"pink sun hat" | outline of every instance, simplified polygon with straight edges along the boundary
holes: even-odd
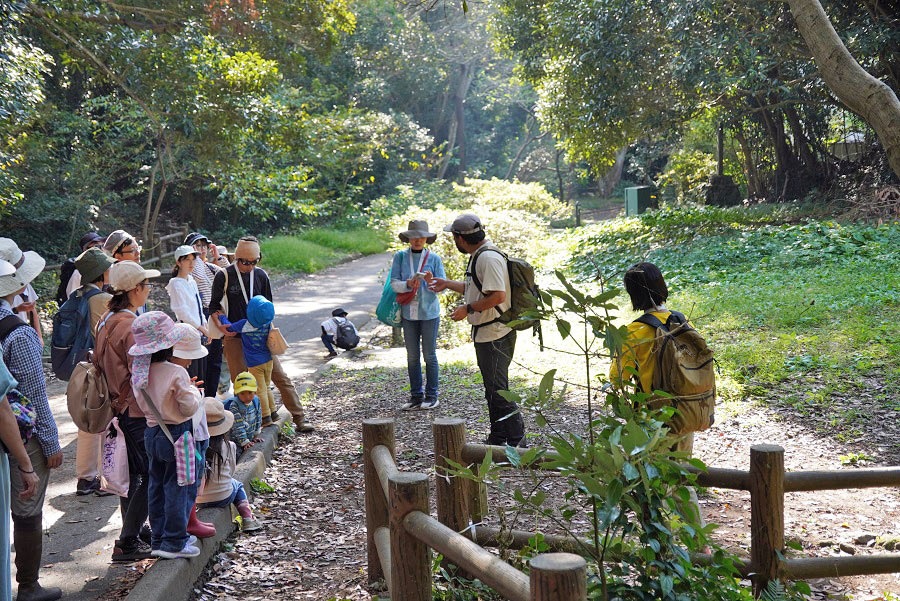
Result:
[[[179,327],[166,313],[158,311],[150,311],[139,316],[132,322],[132,331],[134,336],[135,344],[129,349],[128,354],[134,357],[132,364],[132,386],[138,399],[140,390],[146,388],[148,381],[151,355],[155,352],[171,348],[185,336],[187,329]]]

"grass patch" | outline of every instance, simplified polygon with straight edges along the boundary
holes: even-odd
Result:
[[[265,267],[280,271],[306,273],[313,273],[337,264],[352,254],[370,255],[385,251],[387,247],[386,235],[367,228],[344,230],[325,228],[316,228],[302,232],[299,236],[278,236],[265,240],[261,244],[261,249],[264,256]]]
[[[386,251],[388,244],[388,238],[386,233],[367,228],[345,230],[322,228],[309,229],[300,234],[300,239],[331,249],[366,255],[375,254]]]

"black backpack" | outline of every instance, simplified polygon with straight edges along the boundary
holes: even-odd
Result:
[[[355,348],[359,343],[360,339],[353,325],[345,318],[342,320],[335,319],[337,326],[337,332],[335,338],[335,345],[344,350],[349,350]]]
[[[68,381],[76,365],[85,359],[94,344],[94,335],[90,328],[90,310],[89,299],[102,292],[98,289],[91,289],[80,296],[76,291],[65,301],[53,318],[53,331],[51,339],[51,365],[55,375],[62,380]]]
[[[63,264],[60,269],[60,284],[57,290],[55,299],[58,305],[61,306],[65,303],[68,298],[66,291],[69,282],[76,269],[73,258],[68,258]]]
[[[510,308],[501,313],[495,308],[498,314],[497,318],[488,322],[474,326],[476,331],[481,327],[498,322],[506,325],[512,329],[519,330],[533,329],[535,334],[540,335],[542,347],[542,334],[540,320],[534,319],[523,319],[522,315],[526,312],[540,306],[541,302],[539,290],[535,280],[535,273],[533,267],[523,259],[509,257],[499,249],[481,247],[472,257],[467,273],[472,279],[479,292],[483,294],[482,284],[477,275],[476,268],[477,259],[484,252],[492,251],[501,255],[506,261],[511,293]],[[515,325],[507,325],[513,321],[520,321]]]

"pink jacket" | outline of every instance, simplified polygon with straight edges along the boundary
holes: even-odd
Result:
[[[155,362],[150,365],[147,392],[166,424],[180,424],[192,418],[199,408],[202,398],[200,392],[193,384],[188,373],[183,367],[167,362]],[[157,419],[141,394],[137,399],[137,403],[146,417],[148,428],[158,425]]]

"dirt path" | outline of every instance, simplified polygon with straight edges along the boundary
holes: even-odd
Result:
[[[61,586],[68,601],[85,601],[97,599],[104,591],[125,587],[136,577],[139,566],[112,565],[109,561],[121,524],[117,497],[77,497],[74,493],[76,482],[74,463],[76,429],[67,412],[64,386],[58,380],[50,386],[51,407],[59,428],[64,455],[64,465],[52,474],[44,514],[44,526],[46,533],[41,581],[44,586]],[[359,325],[366,323],[380,296],[383,271],[388,266],[388,255],[380,254],[355,260],[314,275],[287,282],[274,290],[278,324],[292,347],[284,362],[286,370],[299,386],[322,364],[325,351],[319,339],[319,325],[336,306],[344,306],[353,321]],[[318,421],[317,411],[311,410],[309,418]]]
[[[311,400],[320,429],[314,436],[299,438],[279,449],[265,479],[276,491],[257,497],[256,503],[269,522],[264,535],[235,537],[232,548],[221,554],[196,600],[231,599],[368,600],[375,592],[367,587],[363,490],[359,425],[364,418],[392,416],[397,419],[397,457],[402,470],[430,472],[433,464],[431,420],[441,415],[466,418],[473,441],[482,438],[488,429],[480,379],[466,348],[438,351],[442,367],[441,407],[434,412],[402,412],[397,409],[408,393],[404,349],[369,349],[360,357],[339,359],[312,390]],[[900,495],[894,490],[873,489],[866,491],[840,491],[817,493],[793,493],[786,496],[785,520],[788,538],[800,541],[804,555],[828,555],[844,553],[838,545],[857,554],[881,551],[853,541],[862,534],[900,535]],[[855,469],[843,466],[837,456],[844,451],[801,423],[786,421],[764,406],[752,406],[733,418],[724,416],[710,431],[698,435],[695,447],[700,458],[710,465],[747,469],[751,444],[773,441],[784,446],[787,469]],[[711,489],[700,499],[708,519],[721,525],[716,538],[725,547],[746,554],[749,543],[749,495]],[[895,575],[812,581],[815,599],[824,599],[828,593],[852,594],[854,599],[875,600],[887,591],[900,591],[900,579]],[[558,418],[574,428],[584,428],[584,413],[576,401],[562,410]],[[492,491],[490,523],[497,525],[497,506],[507,505],[511,490],[502,495]],[[529,422],[533,445],[540,445],[543,434]],[[518,527],[534,529],[527,520]],[[522,368],[512,370],[521,378]]]

